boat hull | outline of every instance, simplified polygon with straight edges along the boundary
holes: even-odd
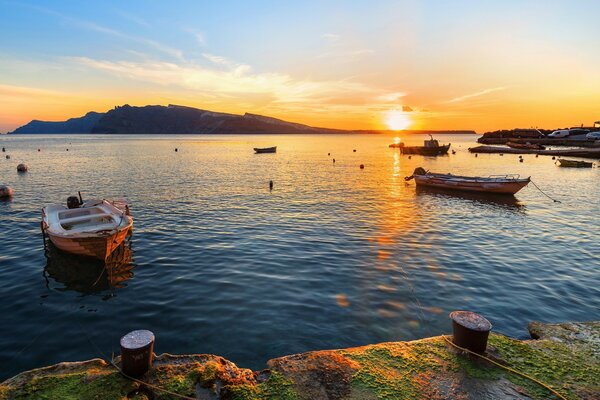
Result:
[[[447,154],[451,144],[436,147],[414,146],[409,146],[399,147],[402,154],[410,155],[414,155],[435,156]]]
[[[418,186],[430,187],[451,190],[452,190],[487,193],[513,195],[527,185],[530,181],[530,179],[517,179],[509,181],[486,181],[451,179],[447,179],[429,175],[415,175],[414,178]]]
[[[102,260],[106,260],[119,245],[124,241],[131,226],[129,226],[117,231],[101,235],[77,237],[67,237],[55,234],[49,231],[46,232],[48,237],[55,246],[60,250],[74,254],[96,258]]]
[[[590,162],[572,160],[559,159],[559,165],[560,167],[581,168],[592,168],[594,163]]]
[[[276,151],[277,147],[272,147],[270,148],[254,148],[254,150],[255,152],[260,154],[265,153],[276,153]]]

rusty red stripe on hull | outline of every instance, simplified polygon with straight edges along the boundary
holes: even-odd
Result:
[[[53,244],[58,248],[66,252],[92,257],[104,260],[122,243],[128,233],[129,227],[127,227],[115,233],[115,234],[103,237],[94,236],[88,237],[66,237],[54,235],[50,233],[48,235]]]

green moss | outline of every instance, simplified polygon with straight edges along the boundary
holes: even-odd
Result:
[[[195,386],[199,378],[199,372],[195,369],[187,369],[179,370],[176,368],[161,368],[154,377],[156,381],[155,385],[170,392],[173,392],[181,395],[193,397],[195,396]],[[163,391],[157,390],[150,388],[153,392],[156,400],[167,400],[172,398],[172,395]]]
[[[273,371],[268,380],[257,385],[243,385],[231,387],[229,389],[232,399],[237,400],[268,400],[272,399],[283,400],[297,400],[300,398],[294,389],[294,384],[279,373]]]
[[[123,378],[117,373],[104,374],[96,376],[85,373],[77,373],[66,375],[55,375],[36,377],[29,382],[17,393],[13,395],[15,400],[52,400],[56,399],[69,400],[83,400],[126,399],[128,393],[134,389],[135,385],[131,382]]]

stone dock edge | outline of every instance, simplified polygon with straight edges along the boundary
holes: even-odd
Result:
[[[153,367],[138,381],[129,380],[121,375],[115,365],[101,359],[62,363],[21,373],[0,384],[0,400],[18,399],[120,399],[154,400],[188,398],[195,399],[249,400],[254,399],[466,399],[553,399],[560,398],[540,384],[472,355],[463,352],[448,344],[449,337],[438,336],[407,342],[390,342],[345,349],[316,351],[286,356],[269,360],[264,370],[258,371],[242,368],[219,356],[202,354],[190,355],[161,354],[155,357]],[[545,384],[566,399],[600,399],[600,321],[551,324],[532,322],[528,327],[532,340],[516,340],[497,333],[490,334],[486,356],[496,362]]]

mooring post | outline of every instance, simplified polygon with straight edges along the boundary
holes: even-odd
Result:
[[[153,347],[155,340],[154,334],[148,330],[135,330],[122,337],[120,341],[121,353],[121,370],[125,375],[133,377],[139,377],[146,373],[152,365],[153,357]]]
[[[453,322],[453,343],[460,347],[462,347],[477,353],[484,353],[486,350],[489,333],[492,327],[491,323],[481,315],[468,311],[452,311],[449,315]]]

